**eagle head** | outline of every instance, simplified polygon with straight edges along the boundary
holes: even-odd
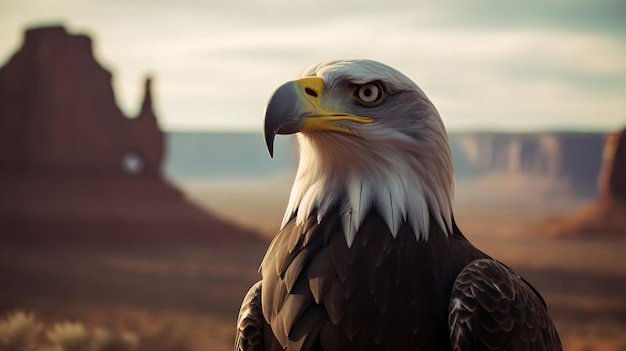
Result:
[[[370,211],[378,211],[395,237],[402,222],[408,222],[412,227],[418,240],[428,240],[431,219],[446,233],[452,231],[453,163],[444,125],[436,109],[420,88],[409,78],[392,67],[370,60],[334,60],[313,65],[299,79],[285,83],[274,92],[266,108],[264,134],[269,153],[273,156],[273,141],[276,134],[297,134],[300,162],[282,225],[292,220],[302,223],[315,214],[318,222],[338,208],[348,247],[352,244],[361,224]]]

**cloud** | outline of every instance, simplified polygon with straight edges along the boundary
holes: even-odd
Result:
[[[354,1],[342,2],[323,0],[305,6],[295,1],[277,0],[259,2],[250,0],[197,2],[193,1],[89,1],[67,0],[59,4],[30,0],[0,5],[0,29],[12,34],[0,39],[0,52],[10,53],[19,41],[21,26],[48,17],[66,19],[71,31],[78,32],[88,29],[95,35],[95,49],[99,60],[114,71],[114,82],[119,103],[126,112],[136,111],[141,95],[141,81],[146,72],[155,74],[155,93],[162,124],[171,129],[200,124],[208,128],[260,128],[264,105],[274,88],[286,80],[293,78],[311,64],[326,59],[367,57],[385,62],[399,69],[415,80],[433,100],[451,129],[474,128],[493,126],[500,128],[538,128],[551,126],[613,128],[623,124],[626,105],[622,97],[626,87],[626,55],[625,24],[617,20],[625,5],[622,0],[573,0],[566,5],[532,0],[519,3],[504,3],[486,0],[441,2],[409,1]]]

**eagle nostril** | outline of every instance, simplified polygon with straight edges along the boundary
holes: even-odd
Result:
[[[305,93],[313,97],[318,97],[318,96],[317,92],[310,88],[305,88]]]

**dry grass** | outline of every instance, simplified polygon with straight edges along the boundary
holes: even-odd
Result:
[[[2,281],[7,283],[0,291],[0,315],[15,310],[34,311],[44,324],[50,326],[59,321],[80,322],[89,330],[101,328],[118,332],[127,331],[139,336],[139,350],[229,350],[235,335],[233,328],[240,302],[248,288],[259,278],[256,271],[265,247],[245,248],[235,256],[232,249],[219,248],[202,250],[188,249],[174,252],[136,251],[106,251],[65,249],[47,250],[2,247],[0,251],[0,273]]]
[[[138,337],[137,350],[231,350],[234,333],[234,324],[241,299],[251,284],[260,278],[256,271],[267,246],[260,245],[240,248],[226,246],[153,251],[148,250],[40,249],[0,247],[0,280],[4,283],[0,292],[0,316],[16,310],[32,311],[48,331],[58,322],[80,323],[89,335],[95,335],[96,330],[106,330],[117,335],[127,332]],[[565,241],[526,235],[528,224],[547,215],[558,214],[563,208],[523,208],[501,207],[495,208],[470,206],[457,208],[457,221],[468,237],[480,248],[515,268],[532,282],[545,296],[567,350],[626,350],[626,260],[622,257],[626,247],[624,242]]]

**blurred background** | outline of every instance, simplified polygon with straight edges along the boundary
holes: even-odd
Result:
[[[64,1],[8,0],[0,4],[0,188],[0,350],[86,349],[103,350],[231,350],[238,307],[248,288],[261,277],[256,272],[268,244],[280,224],[298,161],[292,137],[277,137],[274,160],[268,157],[261,132],[265,104],[275,88],[321,60],[340,58],[370,58],[389,64],[413,79],[436,105],[448,129],[456,167],[456,218],[465,235],[480,248],[516,269],[543,293],[567,350],[626,350],[626,175],[626,3],[620,0],[504,3],[496,1],[318,1],[314,3],[291,1]]]

